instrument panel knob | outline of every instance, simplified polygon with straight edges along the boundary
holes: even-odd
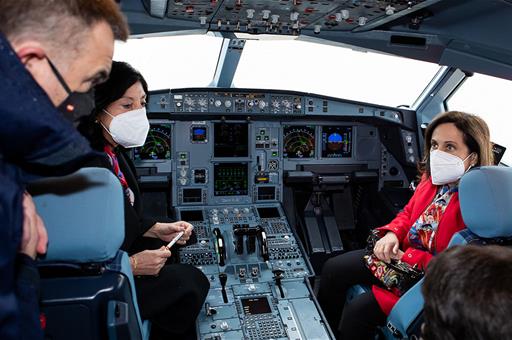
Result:
[[[229,325],[226,321],[223,321],[222,323],[221,321],[220,328],[225,331],[229,329]]]

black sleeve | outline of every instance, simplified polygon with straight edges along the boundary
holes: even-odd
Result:
[[[133,206],[129,202],[126,196],[124,201],[125,209],[125,237],[121,249],[126,251],[130,253],[130,249],[133,245],[137,238],[141,237],[153,224],[149,225],[149,220],[147,221],[143,220],[137,213]]]
[[[23,339],[42,339],[43,337],[39,316],[39,311],[40,281],[39,274],[34,260],[27,255],[19,253],[17,257],[16,264],[16,270],[17,274],[16,281],[16,289],[19,306],[21,327],[20,328]]]

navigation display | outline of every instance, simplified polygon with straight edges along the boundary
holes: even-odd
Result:
[[[144,145],[140,147],[134,149],[134,158],[136,161],[147,160],[171,160],[171,124],[151,124],[149,132],[146,140]]]
[[[348,158],[352,157],[352,126],[322,126],[322,158]]]
[[[248,123],[214,123],[214,157],[248,157]]]
[[[243,196],[248,195],[248,163],[216,163],[214,166],[214,196],[236,196],[241,195]]]
[[[283,156],[286,158],[315,158],[315,126],[284,126],[283,132],[284,138],[284,145]]]

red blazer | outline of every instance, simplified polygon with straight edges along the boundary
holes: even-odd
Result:
[[[420,250],[410,246],[407,235],[414,222],[415,222],[433,200],[438,190],[438,186],[432,184],[430,178],[421,181],[411,199],[401,212],[388,224],[382,227],[377,230],[391,231],[396,234],[400,242],[400,249],[404,251],[402,261],[412,265],[417,264],[419,268],[425,269],[433,255],[427,251]],[[458,192],[455,192],[451,198],[442,216],[434,237],[436,253],[443,251],[447,246],[453,235],[455,233],[465,228],[461,213]],[[376,299],[384,313],[388,315],[399,297],[387,290],[373,285],[372,290]]]

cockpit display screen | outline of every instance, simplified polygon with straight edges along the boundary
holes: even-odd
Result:
[[[248,157],[248,124],[244,123],[214,123],[214,157],[218,158],[221,157]]]
[[[292,125],[290,126],[284,126],[283,131],[284,140],[283,147],[283,156],[286,158],[315,158],[315,126],[296,126]]]
[[[248,195],[248,163],[216,163],[214,166],[214,196],[243,196]]]
[[[241,301],[242,307],[245,315],[253,315],[271,313],[271,308],[267,298],[265,297],[257,297],[253,298],[242,298]]]
[[[278,209],[275,207],[258,207],[257,210],[260,217],[260,218],[264,219],[269,218],[280,218],[281,216]]]
[[[202,222],[204,218],[202,210],[184,210],[180,212],[181,220],[188,221],[196,221]]]
[[[134,149],[134,158],[136,161],[151,160],[171,160],[171,124],[151,124],[151,126],[146,140],[143,146]]]
[[[322,158],[348,158],[352,157],[352,126],[322,126]]]
[[[208,143],[207,128],[206,126],[194,126],[192,127],[191,128],[191,142],[194,143]]]

